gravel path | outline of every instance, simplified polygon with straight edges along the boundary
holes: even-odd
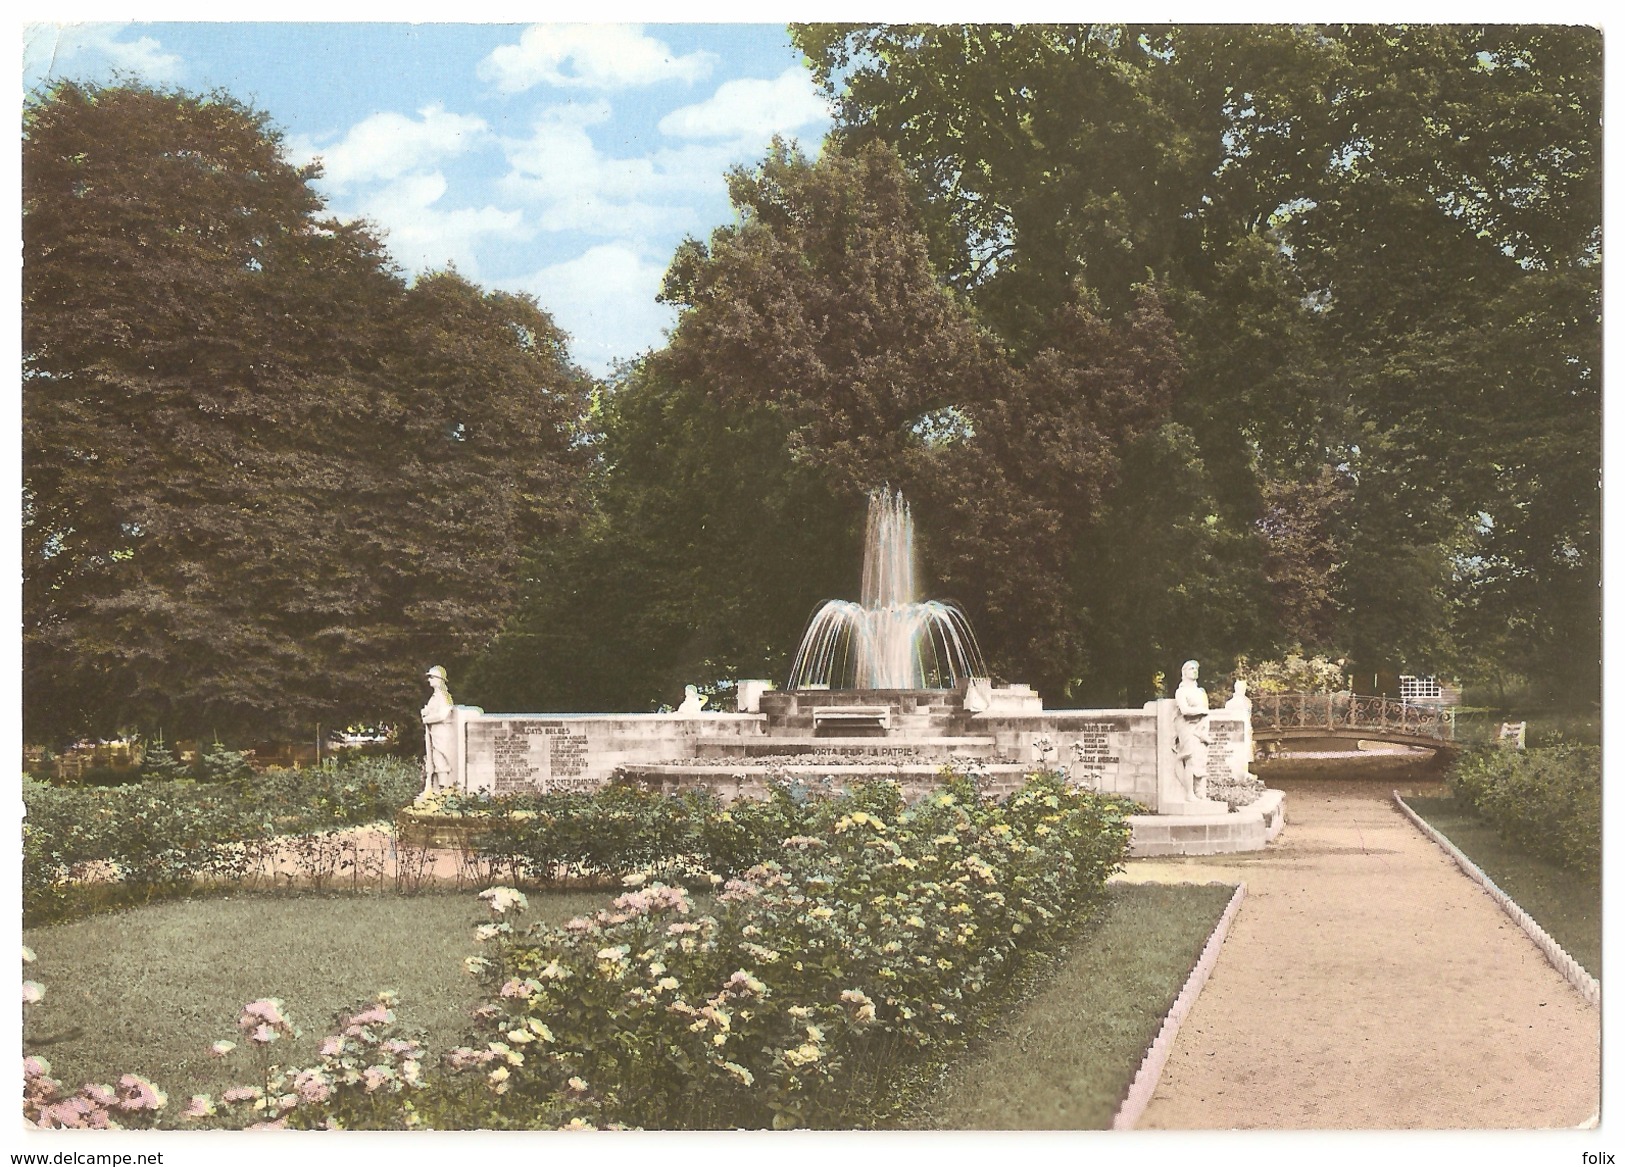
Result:
[[[1387,800],[1395,784],[1382,781],[1276,781],[1268,784],[1286,789],[1287,827],[1275,845],[1252,855],[1134,861],[1122,879],[1168,882],[1246,881],[1248,893],[1210,979],[1181,1029],[1140,1129],[1469,1129],[1574,1127],[1594,1118],[1600,1107],[1600,1018],[1512,922]]]

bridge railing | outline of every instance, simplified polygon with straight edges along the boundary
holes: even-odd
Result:
[[[1254,732],[1295,729],[1370,730],[1375,735],[1386,733],[1448,741],[1454,739],[1454,711],[1448,707],[1420,704],[1379,696],[1367,696],[1341,693],[1269,693],[1252,696],[1252,721]]]

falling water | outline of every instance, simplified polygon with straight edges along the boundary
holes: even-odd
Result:
[[[909,509],[901,494],[886,490],[870,494],[860,602],[833,599],[822,605],[811,621],[796,656],[790,676],[790,688],[879,689],[953,688],[966,678],[987,676],[970,624],[956,606],[941,601],[917,601],[913,555],[913,527]]]

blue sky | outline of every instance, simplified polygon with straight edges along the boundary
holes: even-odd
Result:
[[[679,241],[733,220],[724,185],[728,167],[760,161],[775,133],[796,140],[812,155],[829,127],[828,113],[782,24],[600,24],[168,23],[33,25],[24,28],[23,84],[29,91],[60,77],[105,82],[119,73],[192,91],[225,90],[271,115],[295,161],[321,158],[325,171],[317,186],[337,216],[368,219],[382,230],[389,252],[408,275],[451,265],[481,286],[531,293],[571,336],[574,359],[596,374],[661,343],[674,314],[653,298]]]

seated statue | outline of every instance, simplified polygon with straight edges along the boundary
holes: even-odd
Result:
[[[690,684],[685,687],[685,697],[678,709],[679,714],[699,714],[707,699],[699,693],[696,685]]]

